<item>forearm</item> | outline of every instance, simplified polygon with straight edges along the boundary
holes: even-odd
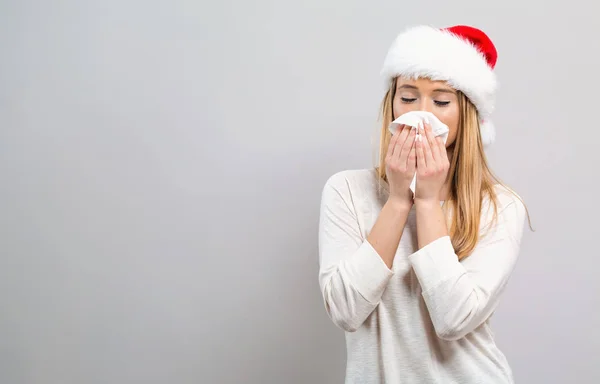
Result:
[[[499,209],[497,222],[479,242],[473,251],[463,261],[459,261],[449,236],[443,236],[441,231],[433,236],[434,225],[430,228],[424,228],[428,223],[420,219],[419,241],[424,243],[434,237],[438,238],[424,245],[416,252],[408,257],[422,289],[422,295],[437,334],[443,339],[456,340],[477,328],[493,313],[499,301],[501,293],[504,289],[514,268],[520,247],[520,242],[526,212],[523,205],[510,203]],[[416,203],[415,202],[417,216],[436,217]],[[494,219],[487,213],[482,219],[487,225]]]
[[[403,202],[389,199],[383,207],[370,233],[366,239],[378,253],[388,268],[392,268],[393,262],[401,237],[403,231],[407,221],[408,215],[412,207],[412,203],[408,202]]]
[[[416,219],[417,226],[418,248],[420,249],[440,238],[448,235],[448,231],[445,219],[445,216],[439,201],[421,201],[415,199]]]

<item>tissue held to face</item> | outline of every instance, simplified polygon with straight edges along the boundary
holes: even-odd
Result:
[[[393,101],[393,107],[394,119],[407,112],[419,110],[431,112],[441,121],[448,126],[449,130],[446,147],[450,146],[454,143],[457,134],[459,118],[459,110],[458,99],[456,91],[444,82],[440,81],[432,81],[428,79],[419,79],[415,80],[409,79],[397,78],[395,94]]]

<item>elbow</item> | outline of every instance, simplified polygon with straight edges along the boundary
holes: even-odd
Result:
[[[342,321],[337,321],[335,322],[334,322],[336,326],[345,331],[351,333],[356,332],[359,327],[359,326],[356,325],[348,322]]]
[[[345,309],[333,307],[326,301],[325,304],[326,310],[329,317],[335,326],[347,332],[356,332],[363,322],[359,320],[359,316],[346,308]]]
[[[454,306],[443,311],[432,319],[436,334],[441,339],[447,341],[456,341],[465,337],[481,325],[485,321],[486,315],[480,300],[473,296],[470,296],[470,300],[457,301]]]
[[[347,332],[351,333],[356,332],[361,325],[356,319],[356,318],[348,314],[344,315],[338,314],[338,315],[330,313],[330,317],[333,323],[339,328]]]
[[[448,327],[445,327],[439,331],[436,327],[436,335],[441,339],[447,341],[455,341],[459,340],[467,335],[469,331],[464,329]]]
[[[434,326],[436,334],[440,339],[447,341],[455,341],[464,337],[476,328],[476,319],[474,316],[475,312],[470,312],[467,316],[463,316],[452,319],[440,319],[436,322],[434,322]]]
[[[350,333],[356,332],[362,325],[368,316],[373,311],[374,306],[370,304],[366,305],[363,303],[354,300],[354,295],[333,295],[330,290],[325,290],[323,293],[325,308],[329,318],[334,324],[338,328]]]
[[[478,318],[474,317],[473,314],[470,314],[463,319],[452,322],[439,322],[436,324],[434,326],[436,334],[440,339],[448,341],[456,341],[463,338],[473,331],[481,325]]]

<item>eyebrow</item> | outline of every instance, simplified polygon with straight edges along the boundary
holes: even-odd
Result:
[[[454,90],[446,88],[436,88],[438,89],[434,89],[433,92],[439,92],[455,94],[456,93]],[[418,90],[418,87],[414,86],[415,85],[404,84],[400,86],[399,85],[398,89],[409,89]]]

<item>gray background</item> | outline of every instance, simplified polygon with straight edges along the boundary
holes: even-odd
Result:
[[[599,279],[597,179],[599,93],[596,16],[588,3],[537,6],[531,3],[356,1],[223,1],[204,4],[194,1],[16,1],[0,1],[0,383],[341,383],[345,364],[343,333],[328,320],[318,291],[316,238],[320,191],[327,177],[340,170],[373,166],[377,110],[384,91],[378,74],[387,49],[396,34],[409,24],[426,23],[441,26],[463,23],[481,27],[494,39],[500,54],[497,71],[501,81],[495,118],[499,138],[488,154],[497,173],[526,199],[537,232],[526,232],[520,262],[494,320],[498,343],[509,358],[519,383],[596,383],[600,380]]]

